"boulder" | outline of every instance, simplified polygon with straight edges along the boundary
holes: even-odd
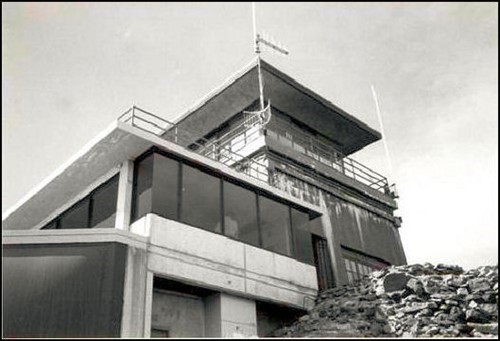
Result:
[[[403,273],[395,272],[396,273],[391,273],[384,277],[380,287],[383,289],[383,293],[388,293],[390,292],[404,290],[410,277]]]
[[[465,315],[466,320],[467,322],[478,323],[486,323],[490,322],[491,315],[484,311],[480,309],[467,309]]]
[[[487,334],[498,335],[498,323],[489,323],[483,324],[471,323],[467,323],[468,326],[473,329],[483,334]]]
[[[474,278],[476,279],[471,279],[468,283],[469,289],[470,287],[471,292],[485,291],[490,289],[491,288],[487,280],[483,278]]]

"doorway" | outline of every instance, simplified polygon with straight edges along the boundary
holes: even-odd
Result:
[[[312,233],[313,250],[318,282],[318,288],[319,292],[323,291],[327,289],[335,287],[335,280],[333,272],[331,259],[328,247],[328,243],[326,239]]]

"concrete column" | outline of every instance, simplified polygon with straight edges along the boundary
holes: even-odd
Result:
[[[340,235],[339,234],[337,227],[332,224],[331,221],[329,210],[326,203],[325,196],[324,192],[320,191],[320,206],[323,213],[321,217],[324,235],[328,241],[328,245],[332,262],[332,268],[336,282],[336,286],[341,286],[348,283],[347,273],[346,270],[342,255],[340,243],[338,242],[338,238],[335,237]]]
[[[147,252],[143,249],[128,246],[124,285],[122,312],[121,337],[143,337],[147,330],[149,338],[150,326],[150,322],[148,326],[148,315],[150,320],[152,287],[153,279],[152,273],[147,271]]]
[[[144,317],[144,329],[143,338],[150,338],[151,330],[152,314],[153,292],[153,283],[154,275],[152,271],[147,271],[146,282],[146,294],[145,298]]]
[[[132,198],[133,180],[133,176],[134,164],[132,160],[128,160],[123,162],[120,169],[117,203],[117,211],[115,225],[117,229],[125,230],[129,230],[131,212]]]
[[[225,337],[229,338],[240,337],[257,337],[257,327],[256,308],[255,301],[223,293],[218,293],[205,298],[205,337]]]

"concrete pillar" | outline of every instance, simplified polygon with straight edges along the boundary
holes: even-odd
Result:
[[[325,193],[321,191],[320,194],[320,206],[323,213],[321,217],[324,235],[328,242],[329,252],[330,250],[330,256],[332,260],[332,268],[336,282],[336,286],[341,286],[348,283],[347,273],[343,259],[340,244],[335,236],[339,236],[339,232],[337,228],[331,221],[329,210],[326,203],[325,197]]]
[[[226,337],[230,338],[239,337],[257,337],[257,322],[255,301],[223,293],[218,293],[205,298],[205,337]]]
[[[150,321],[150,319],[152,287],[153,279],[152,273],[147,271],[147,254],[146,250],[130,246],[128,246],[126,267],[125,272],[121,328],[121,337],[143,337],[147,330],[149,338],[150,324],[148,326],[148,316]]]
[[[143,338],[150,338],[151,330],[152,314],[153,292],[153,285],[154,275],[152,271],[147,271],[146,280],[146,294],[145,298],[144,319],[144,327]]]
[[[133,178],[134,163],[132,160],[128,160],[122,163],[120,170],[117,201],[117,211],[116,215],[115,228],[123,230],[128,230],[130,224],[131,210],[132,200]]]

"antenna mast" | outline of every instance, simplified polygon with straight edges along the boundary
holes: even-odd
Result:
[[[375,91],[375,88],[373,84],[371,84],[371,88],[376,108],[377,115],[382,135],[382,140],[384,147],[385,152],[389,170],[391,177],[394,180],[393,168],[392,165],[388,147],[386,140],[386,136],[384,130],[384,128],[380,111],[377,95]]]
[[[255,52],[257,56],[258,79],[259,82],[260,110],[264,110],[264,103],[263,86],[261,70],[260,55],[260,48],[259,44],[260,38],[259,34],[257,34],[256,25],[256,19],[255,2],[252,2],[252,6],[253,26],[253,34],[255,46]]]
[[[258,76],[259,88],[260,110],[256,112],[249,112],[245,111],[245,113],[260,116],[261,123],[264,127],[268,123],[271,117],[271,111],[270,102],[269,100],[267,106],[265,106],[263,87],[263,81],[261,67],[261,56],[260,58],[261,48],[260,43],[263,43],[264,45],[269,47],[273,50],[281,53],[286,55],[289,53],[285,48],[281,47],[267,39],[265,39],[257,32],[256,21],[256,17],[255,2],[252,2],[252,15],[253,27],[254,47],[254,51],[256,55]]]

